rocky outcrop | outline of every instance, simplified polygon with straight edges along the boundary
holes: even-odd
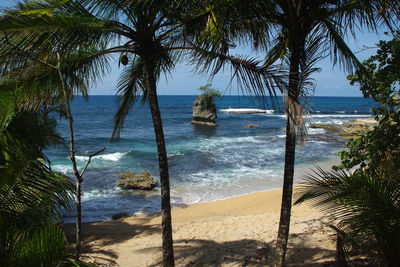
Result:
[[[310,123],[309,128],[322,128],[326,130],[327,130],[328,135],[333,133],[338,135],[346,139],[355,138],[361,135],[362,132],[366,132],[370,131],[374,129],[374,126],[378,125],[378,122],[373,118],[366,118],[364,119],[356,119],[346,124],[341,125],[327,124],[311,124]]]
[[[251,128],[260,127],[260,125],[258,124],[245,124],[246,129],[247,128]]]
[[[137,174],[130,172],[119,173],[120,179],[121,180],[117,182],[117,186],[126,189],[152,190],[157,184],[157,180],[152,177],[151,176],[148,172],[142,172],[141,174]]]
[[[213,101],[213,98],[209,96],[205,95],[201,95],[199,96],[198,96],[193,104],[193,109],[192,107],[193,115],[193,120],[190,122],[193,124],[199,124],[203,125],[216,126],[219,124],[215,122],[216,117],[217,119],[216,107]]]
[[[367,118],[369,119],[357,119],[348,123],[348,124],[343,125],[342,128],[340,135],[346,138],[351,138],[358,137],[363,132],[368,132],[374,129],[374,126],[378,126],[378,122],[372,118]]]

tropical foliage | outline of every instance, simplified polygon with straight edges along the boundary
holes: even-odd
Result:
[[[399,202],[400,196],[400,177],[399,172],[387,172],[384,176],[376,171],[350,173],[344,170],[327,172],[319,169],[312,175],[305,178],[305,184],[301,186],[298,192],[301,196],[296,200],[296,204],[306,201],[315,206],[322,209],[328,214],[331,219],[331,223],[345,246],[347,251],[352,247],[354,249],[360,249],[361,253],[368,256],[380,266],[399,266],[400,241],[400,206]]]
[[[398,167],[400,163],[400,127],[399,118],[400,112],[399,89],[400,74],[399,70],[400,42],[397,34],[392,41],[380,41],[377,53],[363,63],[367,72],[359,72],[349,77],[352,84],[359,83],[365,97],[372,97],[379,105],[373,109],[375,119],[380,122],[371,132],[365,133],[359,138],[351,141],[347,144],[349,151],[344,151],[340,153],[342,160],[341,165],[335,167],[336,171],[327,172],[319,169],[306,178],[306,183],[299,190],[300,196],[296,203],[307,201],[323,209],[332,219],[332,223],[340,238],[348,248],[359,248],[380,266],[399,266],[400,242],[400,172]],[[352,173],[345,170],[353,168]]]
[[[2,98],[1,107],[7,109],[1,109],[2,120],[0,138],[0,256],[0,266],[26,266],[27,262],[31,262],[31,266],[53,266],[63,263],[72,263],[65,251],[65,238],[62,229],[57,226],[61,209],[71,209],[73,205],[73,185],[67,177],[53,172],[37,157],[44,157],[42,151],[56,136],[54,122],[42,113],[27,112],[20,112],[18,108],[18,99],[14,97],[12,92],[8,91],[8,97]],[[43,134],[43,136],[33,136],[27,130],[29,126],[34,132]],[[2,94],[7,95],[7,90],[2,86]]]
[[[400,77],[400,39],[399,35],[395,35],[391,41],[379,41],[377,54],[371,57],[363,63],[367,71],[366,73],[356,72],[356,74],[349,77],[351,84],[358,84],[365,97],[371,97],[378,105],[372,109],[375,118],[378,122],[378,126],[374,130],[367,133],[363,133],[361,137],[355,140],[351,140],[347,145],[350,151],[344,151],[340,152],[342,163],[337,168],[344,168],[349,169],[359,164],[364,168],[376,169],[383,165],[395,169],[395,163],[398,163],[400,159],[400,97],[399,85]]]

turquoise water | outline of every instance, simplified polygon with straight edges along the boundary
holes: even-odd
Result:
[[[159,100],[167,146],[170,173],[172,201],[176,204],[187,204],[215,200],[273,188],[281,186],[284,160],[285,116],[280,108],[269,103],[261,104],[247,97],[227,96],[216,102],[219,126],[213,127],[191,125],[193,96],[160,96]],[[152,213],[160,210],[159,189],[147,193],[122,190],[116,187],[119,172],[131,171],[136,172],[149,171],[155,178],[159,179],[157,158],[153,126],[148,105],[135,105],[127,118],[119,142],[109,143],[113,127],[113,116],[117,111],[118,96],[92,96],[86,101],[78,96],[72,104],[79,167],[83,167],[89,154],[105,147],[105,152],[94,158],[84,177],[83,188],[83,221],[108,220],[115,212],[140,213]],[[314,123],[341,124],[357,118],[372,116],[370,110],[374,103],[367,99],[352,97],[312,97],[313,109],[310,120]],[[324,129],[309,129],[309,139],[302,149],[298,149],[296,160],[297,165],[313,164],[334,158],[338,150],[343,149],[343,142],[321,141],[319,137],[325,134]],[[51,159],[53,169],[74,177],[66,148],[60,147],[47,150],[47,155]],[[268,114],[233,115],[223,111],[228,108],[259,108],[271,110]],[[66,121],[59,121],[58,131],[67,139],[68,135]],[[261,125],[256,128],[245,128],[246,123]],[[65,221],[71,221],[73,216],[66,214]]]

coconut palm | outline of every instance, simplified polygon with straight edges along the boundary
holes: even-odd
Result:
[[[269,37],[265,46],[269,44],[269,51],[265,61],[267,65],[284,57],[288,57],[288,85],[285,91],[285,111],[287,115],[283,190],[281,212],[274,264],[276,266],[283,266],[284,262],[289,231],[292,197],[296,142],[300,135],[303,123],[302,114],[302,102],[308,94],[301,82],[305,69],[304,60],[307,56],[307,43],[312,39],[319,43],[317,46],[322,55],[330,55],[334,65],[338,63],[344,70],[349,71],[359,67],[360,63],[345,42],[344,37],[347,33],[354,34],[354,30],[359,27],[375,31],[379,25],[384,22],[393,25],[399,13],[399,1],[368,1],[364,0],[354,1],[284,1],[276,0],[274,1],[264,1],[251,6],[258,18],[268,25],[263,29],[268,31],[263,36]],[[257,34],[254,38],[256,44],[266,40],[256,40]],[[310,38],[314,35],[318,38]],[[248,9],[245,13],[249,13]]]
[[[29,2],[19,6],[19,11],[9,11],[0,24],[0,28],[11,38],[16,38],[18,44],[43,50],[52,46],[57,47],[57,51],[69,51],[79,47],[94,45],[98,48],[102,46],[102,51],[91,54],[92,58],[101,57],[108,54],[118,54],[120,63],[124,68],[117,86],[118,92],[121,96],[120,108],[115,116],[115,127],[112,138],[118,138],[126,116],[132,106],[138,98],[148,99],[152,116],[157,146],[161,185],[162,210],[163,262],[165,266],[174,266],[173,255],[169,180],[167,154],[157,96],[157,82],[161,74],[170,72],[184,51],[190,51],[196,56],[202,56],[203,61],[215,66],[215,70],[219,70],[223,64],[230,63],[237,77],[243,78],[244,84],[259,88],[269,84],[270,75],[260,68],[255,60],[237,59],[228,55],[224,49],[218,46],[210,46],[203,40],[204,34],[192,34],[203,30],[205,22],[213,21],[210,12],[197,2],[187,1],[158,1],[78,0],[64,1],[48,0],[44,1]],[[193,11],[198,5],[200,11]],[[199,18],[198,23],[192,23]]]
[[[229,41],[236,38],[244,42],[251,40],[256,48],[266,51],[267,55],[264,63],[266,68],[280,59],[286,73],[286,83],[276,84],[283,94],[287,118],[286,129],[285,160],[283,190],[281,212],[274,265],[283,267],[289,231],[292,197],[296,142],[303,141],[305,130],[303,120],[303,116],[308,104],[307,95],[313,84],[310,75],[317,70],[313,66],[321,57],[330,56],[334,65],[338,63],[345,70],[350,72],[361,65],[344,40],[344,36],[349,33],[354,35],[354,30],[358,27],[374,30],[383,22],[390,26],[397,22],[396,17],[399,13],[399,5],[397,1],[302,1],[282,1],[278,0],[257,2],[251,1],[212,1],[208,8],[212,10],[213,18],[210,29],[210,34],[213,39],[226,44],[224,49],[229,49]]]

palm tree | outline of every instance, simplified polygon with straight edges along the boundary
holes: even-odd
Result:
[[[263,28],[268,32],[261,35],[254,35],[255,44],[263,43],[270,48],[265,61],[266,66],[280,59],[287,57],[288,75],[288,87],[284,88],[285,110],[287,115],[286,132],[284,177],[280,220],[274,262],[274,266],[283,266],[285,257],[289,231],[292,197],[296,142],[301,135],[303,122],[302,115],[304,110],[301,106],[307,95],[307,90],[302,86],[308,64],[314,64],[315,61],[304,62],[306,61],[310,40],[316,44],[312,45],[323,55],[330,55],[334,65],[338,62],[347,72],[360,67],[360,63],[346,44],[344,37],[347,33],[353,34],[357,27],[375,30],[382,21],[391,24],[397,20],[395,16],[399,11],[399,1],[368,1],[364,0],[354,1],[308,1],[304,0],[292,1],[286,1],[274,0],[250,5],[250,9],[244,8],[244,13],[247,17],[250,10],[267,25]],[[268,38],[263,40],[258,36],[265,36]]]
[[[20,5],[18,11],[9,12],[0,25],[0,29],[17,38],[22,44],[42,50],[49,46],[56,46],[57,50],[67,52],[76,48],[94,45],[101,51],[92,54],[91,58],[102,57],[109,54],[118,54],[120,58],[120,63],[125,66],[118,83],[118,91],[121,95],[120,107],[115,117],[115,126],[112,138],[118,138],[126,116],[134,103],[138,100],[140,95],[149,101],[153,122],[157,146],[161,185],[162,212],[163,262],[165,266],[174,266],[168,163],[161,117],[158,104],[157,93],[157,81],[162,73],[168,73],[173,67],[184,51],[190,51],[195,56],[201,56],[203,63],[207,63],[207,67],[214,65],[217,72],[223,64],[230,63],[237,77],[243,80],[245,85],[261,88],[265,84],[271,91],[269,80],[273,78],[253,60],[237,59],[228,55],[225,50],[215,46],[208,46],[203,38],[205,34],[192,34],[203,31],[205,22],[210,21],[210,12],[197,2],[173,1],[150,1],[86,0],[66,1],[48,0],[36,3],[28,2],[24,5]],[[193,11],[199,4],[200,11]],[[199,18],[199,24],[192,23]]]
[[[386,0],[378,1],[357,0],[353,1],[336,1],[278,0],[257,2],[251,1],[226,1],[222,0],[213,2],[208,7],[212,12],[210,35],[220,42],[225,49],[229,49],[229,41],[236,38],[242,42],[252,40],[255,47],[266,51],[267,55],[264,62],[264,67],[269,67],[280,59],[287,74],[284,80],[276,85],[283,94],[287,119],[286,128],[285,161],[282,202],[274,265],[283,267],[286,251],[289,231],[292,200],[293,182],[296,144],[299,140],[303,141],[305,130],[303,122],[303,116],[308,104],[307,93],[314,85],[309,75],[318,70],[312,67],[321,58],[330,55],[334,65],[338,62],[342,68],[350,72],[355,68],[360,68],[361,64],[346,44],[344,37],[347,33],[354,34],[354,30],[358,27],[375,30],[382,21],[391,27],[399,13],[399,2]]]

